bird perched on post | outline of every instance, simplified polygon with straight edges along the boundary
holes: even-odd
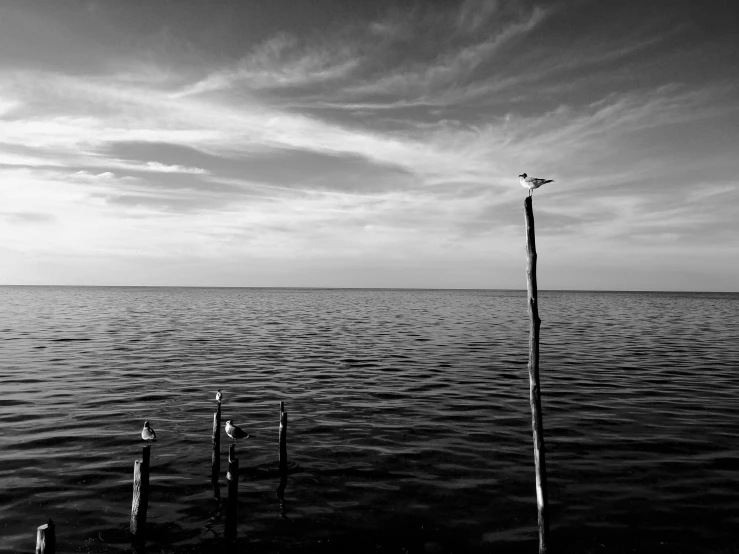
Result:
[[[239,427],[234,425],[232,420],[227,420],[225,424],[225,430],[227,435],[232,438],[234,443],[236,442],[236,439],[249,438],[250,436],[249,434]]]
[[[222,397],[222,389],[218,389],[216,395],[216,401],[219,403],[221,403]]]
[[[156,434],[153,428],[150,426],[149,421],[145,421],[143,429],[141,433],[142,439],[147,441],[151,441],[156,440]]]
[[[526,173],[522,173],[524,174],[519,175],[519,181],[521,185],[525,188],[529,189],[529,196],[531,196],[534,189],[538,188],[543,185],[555,181],[551,180],[532,177],[528,177]]]

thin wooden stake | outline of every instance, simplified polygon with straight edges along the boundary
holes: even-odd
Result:
[[[287,430],[288,414],[284,410],[284,402],[280,402],[280,407],[281,411],[280,415],[279,438],[279,471],[280,475],[285,476],[287,475]]]
[[[150,453],[150,445],[143,446],[143,460],[135,460],[134,469],[133,496],[130,529],[131,534],[138,540],[144,540],[148,507],[149,485]]]
[[[527,240],[527,291],[528,313],[530,317],[529,360],[528,366],[530,381],[530,403],[532,415],[532,423],[536,480],[536,490],[538,514],[539,540],[539,554],[546,554],[550,541],[548,504],[544,439],[543,432],[543,422],[541,406],[539,372],[539,333],[541,321],[538,314],[536,267],[537,257],[535,243],[535,234],[532,197],[527,197],[524,202]]]
[[[212,457],[211,480],[217,482],[220,471],[220,437],[221,415],[221,403],[218,402],[217,412],[214,413],[212,439]]]
[[[37,529],[36,554],[56,554],[56,548],[55,525],[50,518],[47,523],[40,526]]]
[[[238,484],[239,472],[239,463],[235,456],[235,446],[233,443],[229,449],[229,458],[227,478],[228,488],[228,494],[226,508],[225,534],[227,538],[232,538],[236,536]]]

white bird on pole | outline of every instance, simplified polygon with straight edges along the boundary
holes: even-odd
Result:
[[[216,401],[219,403],[221,403],[222,399],[222,389],[218,389],[216,395]]]
[[[249,438],[250,436],[249,434],[239,427],[234,425],[232,420],[227,420],[225,424],[225,430],[227,435],[232,438],[234,443],[236,442],[236,439]]]
[[[150,425],[148,421],[145,421],[143,429],[141,433],[142,439],[147,441],[151,441],[156,440],[156,434],[154,430]]]
[[[529,189],[529,196],[531,196],[534,189],[538,188],[543,185],[555,181],[551,180],[532,177],[528,177],[526,173],[522,173],[524,174],[519,175],[519,181],[521,185],[525,188]]]

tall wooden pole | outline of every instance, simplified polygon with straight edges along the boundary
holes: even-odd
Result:
[[[539,554],[546,554],[550,543],[548,502],[546,475],[545,450],[540,392],[539,369],[539,333],[541,321],[538,314],[536,267],[537,257],[535,243],[535,235],[532,196],[525,198],[524,207],[526,224],[527,244],[527,292],[528,312],[530,320],[529,355],[530,401],[533,433],[539,536]]]

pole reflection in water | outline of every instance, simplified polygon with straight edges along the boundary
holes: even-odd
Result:
[[[221,501],[220,486],[217,477],[211,480],[211,481],[213,493],[213,497],[218,503],[220,509]]]
[[[229,455],[227,479],[228,486],[227,488],[228,494],[226,504],[225,536],[229,539],[235,538],[237,533],[238,495],[239,467],[239,462],[236,457],[235,442],[229,448]]]
[[[213,496],[217,503],[215,510],[210,517],[210,521],[206,526],[206,530],[212,533],[216,536],[220,536],[218,532],[214,530],[214,526],[218,525],[222,519],[222,512],[223,504],[220,491],[220,485],[217,477],[211,480]]]
[[[286,520],[287,516],[287,512],[286,503],[284,497],[284,492],[286,488],[287,482],[287,474],[282,474],[281,477],[280,483],[276,490],[276,495],[280,503],[280,517]]]
[[[146,554],[146,546],[145,541],[132,537],[130,545],[131,549],[131,554]]]

